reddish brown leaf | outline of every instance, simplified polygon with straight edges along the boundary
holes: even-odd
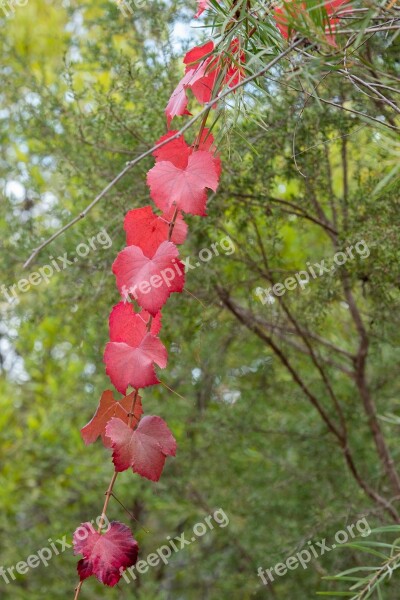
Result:
[[[111,390],[105,390],[102,395],[97,409],[95,414],[89,423],[81,429],[81,435],[86,445],[93,443],[101,435],[104,446],[111,447],[111,440],[105,435],[105,428],[107,424],[113,417],[117,417],[126,424],[128,424],[129,418],[129,414],[136,392],[134,391],[125,397],[120,401],[115,400]],[[132,421],[132,427],[136,426],[143,412],[141,397],[138,396],[135,403],[134,414]]]

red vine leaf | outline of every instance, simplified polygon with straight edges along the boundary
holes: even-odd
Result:
[[[140,247],[147,257],[152,257],[162,242],[168,240],[169,228],[170,223],[173,218],[174,209],[160,216],[156,215],[150,205],[145,207],[131,210],[125,215],[124,226],[128,246],[134,245]],[[176,244],[183,244],[187,235],[187,226],[183,219],[181,214],[177,214],[175,223],[172,234],[171,241]]]
[[[189,86],[199,103],[204,104],[210,101],[212,97],[212,93],[218,77],[220,72],[220,70],[214,60],[213,67],[210,62],[208,65],[204,64],[202,68],[203,74],[200,76],[196,77],[196,80],[191,82],[190,86]]]
[[[148,311],[142,310],[139,312],[135,312],[133,305],[125,302],[121,302],[114,306],[110,314],[109,321],[109,325],[110,341],[115,342],[125,342],[133,346],[137,345],[148,331],[148,323],[151,315]],[[161,311],[154,317],[152,317],[152,321],[150,329],[151,334],[156,335],[161,331]]]
[[[143,251],[138,246],[129,246],[119,253],[111,268],[116,276],[117,284],[121,294],[125,299],[132,295],[136,302],[154,317],[165,303],[172,292],[182,292],[184,285],[184,266],[178,259],[179,253],[173,242],[163,241],[151,258],[144,255]],[[175,169],[171,163],[158,163],[162,164],[170,164]]]
[[[167,456],[176,456],[176,442],[164,420],[157,416],[145,416],[141,420],[136,430],[132,431],[121,419],[113,418],[108,424],[106,429],[107,435],[112,439],[113,459],[116,471],[121,472],[132,466],[132,470],[140,475],[153,481],[159,481]]]
[[[189,156],[196,151],[206,151],[212,153],[214,162],[218,177],[221,175],[221,160],[216,154],[216,148],[214,144],[214,137],[208,128],[204,128],[201,132],[199,141],[196,139],[195,143],[189,146],[182,136],[172,141],[153,153],[156,158],[156,162],[167,161],[171,162],[177,167],[183,169],[187,167]],[[175,135],[179,132],[175,130],[167,133],[158,140],[157,144]],[[172,238],[173,243],[183,243],[174,239],[175,230],[180,224],[177,218]]]
[[[157,162],[162,161],[168,161],[173,163],[177,168],[183,168],[187,166],[188,159],[192,151],[190,147],[186,142],[183,136],[176,138],[153,152],[153,156],[156,158]],[[156,145],[172,137],[178,133],[177,131],[170,131],[161,137],[156,143]]]
[[[189,114],[187,110],[188,100],[186,90],[190,88],[198,101],[203,104],[208,102],[212,99],[215,86],[218,79],[221,88],[225,83],[231,88],[239,83],[244,76],[245,52],[241,49],[239,40],[235,38],[230,42],[229,52],[217,56],[213,54],[214,48],[214,43],[210,41],[189,51],[183,59],[186,65],[185,74],[172,94],[165,111],[167,118],[168,128],[173,117]],[[213,95],[218,95],[219,90]]]
[[[187,213],[203,216],[207,213],[205,209],[207,200],[206,187],[216,191],[218,184],[218,176],[213,156],[209,152],[197,151],[190,156],[186,168],[180,169],[170,162],[164,161],[159,162],[148,172],[147,180],[152,198],[158,207],[164,211],[170,210],[173,206]]]
[[[191,115],[191,114],[187,109],[188,100],[186,94],[186,86],[190,83],[191,77],[191,73],[186,73],[177,86],[173,92],[169,100],[165,111],[167,118],[167,123],[169,128],[172,119],[176,116]]]
[[[191,87],[204,76],[208,65],[206,61],[196,64],[206,55],[213,51],[215,45],[211,40],[202,46],[196,47],[189,51],[184,58],[184,62],[186,65],[185,75],[180,81],[172,94],[165,110],[167,118],[168,128],[172,119],[176,116],[180,116],[185,114],[190,115],[187,109],[188,100],[186,94],[186,89]]]
[[[222,171],[221,165],[221,161],[220,157],[216,153],[216,148],[214,145],[214,137],[208,128],[204,128],[201,133],[201,134],[197,149],[200,151],[205,151],[210,152],[213,156],[214,165],[217,173],[218,180],[220,176]]]
[[[105,434],[105,428],[109,420],[113,417],[117,417],[125,423],[129,422],[129,411],[131,410],[132,404],[135,400],[133,419],[132,417],[132,427],[137,425],[143,412],[141,397],[138,395],[135,401],[136,390],[123,398],[119,401],[115,400],[112,391],[106,389],[102,395],[97,409],[94,416],[88,424],[81,429],[81,435],[85,444],[88,445],[94,443],[98,438],[101,435],[104,446],[111,447],[111,441]]]
[[[195,13],[195,18],[198,18],[209,6],[209,0],[197,0],[198,8],[196,15]]]
[[[120,579],[124,570],[136,563],[138,554],[138,545],[127,525],[113,521],[107,533],[101,534],[94,530],[91,523],[83,523],[74,533],[73,542],[75,555],[82,554],[84,558],[78,562],[77,568],[81,582],[93,574],[104,584],[112,587],[116,585]]]
[[[137,389],[159,383],[154,371],[154,363],[165,369],[167,362],[167,352],[163,344],[155,335],[160,330],[160,313],[153,319],[150,331],[148,333],[146,322],[142,317],[143,313],[149,317],[145,310],[135,314],[132,305],[121,302],[114,307],[110,315],[109,323],[110,333],[110,341],[106,346],[104,354],[104,360],[106,367],[106,372],[111,381],[118,391],[125,395],[129,385]]]
[[[214,41],[209,41],[204,44],[200,46],[197,46],[187,52],[184,57],[183,61],[186,66],[186,71],[193,69],[198,69],[198,63],[203,59],[210,56],[214,49]]]

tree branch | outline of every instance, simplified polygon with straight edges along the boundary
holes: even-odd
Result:
[[[288,370],[295,382],[314,406],[320,415],[328,429],[337,439],[348,467],[355,480],[359,486],[366,494],[371,499],[377,504],[383,507],[391,516],[396,523],[400,523],[400,517],[396,510],[387,499],[382,496],[365,481],[358,471],[355,464],[346,439],[337,428],[318,400],[310,390],[278,346],[274,342],[271,337],[264,333],[253,320],[249,319],[241,307],[234,302],[230,297],[228,291],[218,286],[217,292],[222,302],[235,317],[248,329],[252,331],[272,349],[286,369]]]

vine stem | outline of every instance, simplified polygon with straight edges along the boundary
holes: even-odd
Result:
[[[189,128],[191,122],[195,122],[198,118],[202,116],[201,124],[195,141],[193,145],[194,149],[197,149],[207,122],[212,105],[221,98],[217,98],[213,100],[194,118],[181,129],[178,133],[164,141],[145,153],[140,157],[131,162],[127,166],[87,208],[85,211],[55,234],[34,251],[23,267],[27,267],[41,249],[57,237],[86,214],[103,196],[133,165],[156,149],[162,146],[176,138],[185,130]],[[110,499],[113,494],[114,486],[119,473],[115,469],[105,495],[106,496],[98,528],[98,533],[100,533],[105,521],[107,511]],[[171,241],[172,236],[179,210],[176,206],[169,226],[168,235],[168,241]],[[135,406],[138,395],[138,390],[136,390],[129,415],[128,426],[130,427],[133,419]],[[75,590],[74,600],[78,600],[84,581],[80,581]],[[150,331],[153,319],[151,315],[147,324],[147,330]],[[287,54],[291,47],[282,54]],[[241,87],[239,85],[234,87]],[[221,94],[223,96],[228,94]]]
[[[171,221],[169,225],[168,237],[168,241],[171,241],[173,230],[175,226],[176,221],[178,214],[178,210],[179,209],[175,208],[173,216]]]
[[[98,528],[98,533],[100,533],[105,521],[107,511],[110,499],[113,494],[114,486],[119,473],[115,469],[105,495],[106,496]],[[196,150],[206,125],[211,108],[210,106],[203,110],[203,116],[198,134],[193,145]],[[168,236],[168,241],[171,241],[172,236],[179,210],[175,208],[169,227]],[[129,415],[128,425],[130,428],[133,419],[135,406],[138,395],[138,390],[136,390]],[[83,583],[81,580],[75,589],[75,593],[74,600],[78,600]],[[150,331],[153,319],[151,315],[147,324],[147,330]],[[25,265],[26,267],[34,257],[34,256],[41,248],[39,247],[30,258]],[[160,147],[178,136],[175,135],[156,147]],[[53,237],[48,242],[52,241]],[[62,233],[62,229],[59,233]]]
[[[100,533],[105,521],[107,511],[110,499],[112,495],[115,483],[118,476],[118,473],[115,469],[107,489],[105,493],[105,500],[97,532]],[[131,407],[128,419],[128,426],[131,427],[132,422],[134,414],[135,407],[138,396],[138,391],[137,389],[135,395],[132,401]],[[75,589],[75,593],[74,600],[77,600],[80,594],[82,588],[83,582],[81,580]]]
[[[101,534],[101,530],[104,524],[110,499],[113,494],[114,486],[118,476],[118,472],[115,469],[105,494],[105,500],[97,532]],[[131,427],[136,403],[139,391],[137,388],[134,398],[133,398],[128,420],[128,426]],[[176,208],[169,226],[168,240],[170,242],[178,214],[178,209]],[[83,581],[80,581],[75,589],[75,593],[74,600],[77,600],[80,594],[83,585]],[[153,319],[151,315],[147,324],[147,330],[150,331]],[[199,135],[200,137],[206,123],[204,121]]]
[[[83,583],[83,581],[80,581],[78,585],[75,590],[75,593],[74,600],[78,600],[77,599],[79,596]]]
[[[118,471],[114,471],[114,473],[112,477],[107,490],[105,494],[105,500],[100,520],[98,528],[98,533],[100,533],[103,527],[105,521],[107,510],[111,495],[112,495],[114,485],[116,481],[118,475]]]

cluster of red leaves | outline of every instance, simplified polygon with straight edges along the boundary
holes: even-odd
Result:
[[[235,38],[230,45],[229,52],[225,55],[215,56],[213,53],[215,48],[214,43],[210,41],[187,52],[183,60],[185,67],[185,74],[172,94],[166,108],[166,113],[168,125],[175,116],[188,115],[192,114],[187,110],[188,101],[187,90],[191,91],[199,103],[203,104],[210,102],[216,89],[221,89],[225,84],[232,88],[239,83],[244,76],[245,53],[240,46],[239,40]]]
[[[282,5],[274,9],[274,17],[278,28],[284,38],[288,39],[296,34],[296,30],[289,28],[289,19],[292,18],[297,19],[300,13],[307,14],[307,7],[305,2],[297,0],[285,0]],[[348,4],[351,0],[324,0],[324,5],[328,18],[328,23],[326,26],[326,39],[329,44],[336,47],[335,31],[336,27],[340,20],[336,15],[340,10],[342,6]]]
[[[151,197],[161,214],[156,214],[151,206],[130,210],[125,217],[126,246],[118,255],[112,267],[122,300],[113,307],[109,319],[109,341],[106,345],[104,355],[106,372],[115,388],[124,396],[117,400],[109,389],[103,392],[95,415],[81,431],[85,444],[91,444],[101,436],[104,447],[111,448],[115,472],[121,472],[131,468],[134,473],[155,482],[160,479],[166,458],[176,454],[176,442],[166,423],[159,416],[143,416],[142,400],[137,390],[160,383],[154,367],[166,368],[168,353],[159,336],[162,318],[161,310],[172,292],[183,292],[185,281],[184,265],[179,259],[178,245],[186,241],[187,229],[183,214],[206,215],[207,189],[216,191],[221,171],[221,164],[214,145],[214,138],[208,129],[203,128],[195,142],[190,146],[176,131],[170,131],[156,142],[163,145],[154,152],[155,165],[148,173],[147,180]],[[90,530],[90,524],[86,523],[76,530],[74,537],[74,551],[84,556],[77,565],[81,582],[92,574],[106,585],[115,586],[124,570],[137,561],[138,547],[129,529],[121,523],[112,523],[108,533]],[[200,98],[206,98],[205,87],[214,85],[220,66],[212,65],[213,59],[205,59],[201,68],[197,73],[197,92]],[[191,75],[197,68],[191,66],[214,48],[212,43],[188,52],[185,58]],[[240,77],[239,73],[230,72],[230,77]],[[87,534],[82,541],[80,533],[83,529]],[[213,75],[205,72],[211,64]],[[129,387],[134,389],[126,396]]]

